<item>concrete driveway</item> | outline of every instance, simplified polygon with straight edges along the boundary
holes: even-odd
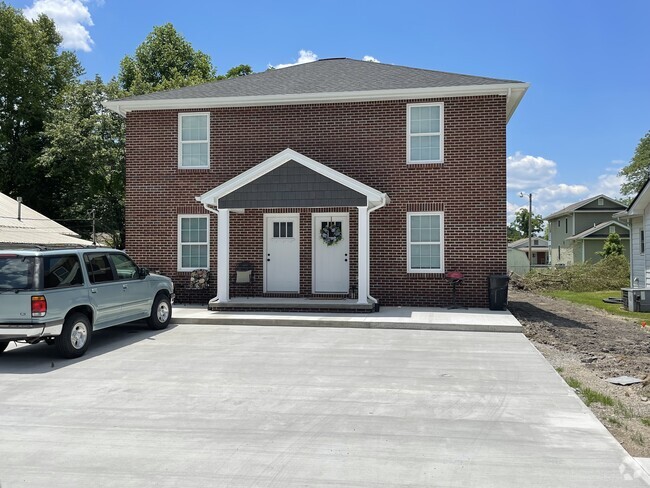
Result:
[[[52,347],[41,345],[12,348],[0,357],[0,486],[6,488],[29,486],[48,487],[389,487],[595,487],[648,486],[648,478],[522,334],[368,329],[186,325],[155,333],[130,325],[97,333],[87,357],[73,361],[58,360]]]

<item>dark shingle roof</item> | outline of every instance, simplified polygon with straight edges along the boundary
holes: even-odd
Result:
[[[610,209],[614,212],[621,209],[626,207],[622,203],[618,202],[614,199],[603,194],[600,194],[575,203],[568,206],[545,217],[544,220],[550,220],[564,215],[569,214],[583,206],[599,198],[604,198],[611,201],[615,203],[621,207],[620,209]]]
[[[131,97],[124,99],[129,101],[144,100],[168,100],[225,97],[267,96],[280,95],[295,95],[313,93],[327,93],[422,88],[435,88],[501,84],[506,83],[523,83],[518,81],[458,74],[341,58],[333,58],[302,64],[280,69],[270,70],[255,74],[172,90]]]

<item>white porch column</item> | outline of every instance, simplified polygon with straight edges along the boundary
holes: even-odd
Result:
[[[358,207],[358,304],[368,304],[369,284],[369,215],[367,206]]]
[[[217,245],[218,245],[217,268],[217,297],[220,303],[224,303],[229,301],[229,222],[230,210],[226,209],[219,209],[218,214]]]

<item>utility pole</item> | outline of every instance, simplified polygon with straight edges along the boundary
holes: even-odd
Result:
[[[529,269],[529,273],[532,269],[532,200],[533,194],[529,192],[528,197],[529,201],[528,224],[528,251]],[[520,191],[519,196],[524,197],[527,195]]]

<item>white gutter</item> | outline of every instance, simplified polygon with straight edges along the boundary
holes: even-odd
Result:
[[[374,303],[377,304],[378,300],[370,294],[370,236],[368,236],[367,243],[367,248],[368,264],[367,283],[366,290],[368,290],[367,297],[369,299]],[[380,204],[368,209],[368,232],[370,232],[370,213],[383,207],[389,203],[390,199],[387,194],[383,193]]]

